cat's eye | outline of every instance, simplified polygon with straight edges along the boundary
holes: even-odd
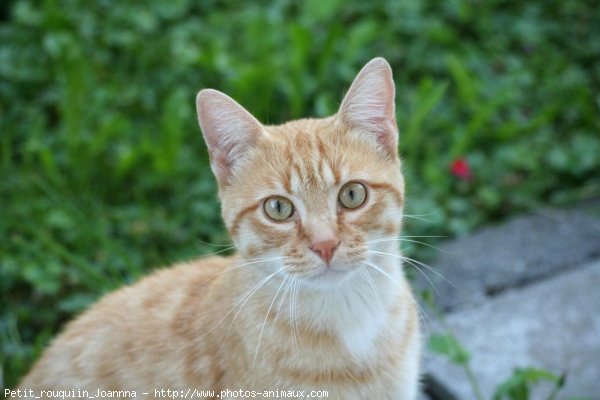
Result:
[[[340,204],[344,207],[348,209],[355,209],[363,205],[367,197],[367,190],[365,186],[361,183],[357,182],[349,182],[344,185],[340,191],[338,197]]]
[[[266,199],[263,205],[264,213],[270,218],[276,221],[282,221],[286,220],[292,216],[294,209],[293,205],[291,201],[283,197],[278,196],[274,196]]]

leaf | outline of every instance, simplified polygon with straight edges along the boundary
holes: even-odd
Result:
[[[444,335],[432,335],[429,339],[428,344],[428,348],[435,353],[446,356],[449,360],[458,365],[464,365],[470,360],[470,355],[460,344],[453,335],[449,334]]]
[[[426,79],[420,83],[418,92],[414,101],[415,107],[410,114],[410,118],[408,124],[405,134],[401,134],[401,140],[402,146],[408,147],[407,155],[415,160],[417,150],[425,139],[418,136],[420,135],[421,127],[427,118],[442,99],[447,89],[448,84],[445,82],[440,82],[434,83],[431,79]]]
[[[470,105],[475,105],[477,96],[476,83],[472,76],[466,68],[461,60],[454,54],[450,54],[447,61],[448,67],[456,85],[461,100]]]
[[[561,378],[546,370],[534,368],[518,368],[514,370],[512,375],[497,388],[493,398],[495,400],[503,400],[507,399],[512,400],[529,400],[530,387],[540,381],[549,381],[555,383],[555,387],[560,387],[565,382]]]
[[[354,55],[359,54],[360,50],[366,46],[375,39],[379,29],[381,28],[374,19],[365,19],[353,25],[347,33],[347,36],[345,41],[347,58],[350,59]]]
[[[316,0],[308,0],[304,2],[304,12],[307,18],[307,19],[314,20],[317,22],[323,21],[331,19],[338,13],[340,9],[344,4],[344,0],[330,0],[326,1]]]

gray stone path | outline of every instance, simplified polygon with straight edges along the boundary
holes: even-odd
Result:
[[[595,217],[595,207],[589,206],[585,209],[566,211],[558,210],[550,211],[540,214],[517,217],[502,225],[485,228],[476,234],[440,245],[443,251],[432,265],[444,275],[454,286],[434,275],[429,274],[430,279],[435,283],[440,307],[446,310],[459,309],[479,304],[487,297],[493,296],[509,288],[525,285],[534,281],[572,268],[596,257],[600,257],[600,213]],[[425,286],[429,283],[420,279],[421,286]]]
[[[565,399],[571,396],[583,396],[590,399],[600,399],[600,202],[596,201],[568,210],[553,210],[533,215],[518,217],[498,226],[487,228],[473,235],[446,243],[441,246],[444,251],[432,265],[455,285],[450,284],[433,274],[428,274],[436,286],[438,307],[445,311],[447,320],[458,339],[472,355],[472,366],[481,383],[486,399],[490,399],[496,386],[507,378],[515,367],[541,367],[557,373],[567,372],[567,384],[558,399]],[[445,360],[442,356],[426,354],[424,366],[434,383],[456,396],[430,394],[430,399],[454,399],[465,400],[474,398],[463,371]],[[534,394],[534,399],[546,399],[548,387],[541,385]],[[423,288],[430,286],[425,279],[419,279],[416,286]],[[439,329],[439,324],[428,324],[433,333]]]
[[[486,398],[490,398],[499,382],[509,377],[514,368],[531,366],[547,369],[559,375],[565,371],[567,379],[562,395],[585,396],[598,399],[600,394],[600,259],[591,264],[527,287],[508,291],[477,308],[455,313],[448,316],[448,322],[457,338],[472,353],[471,364],[479,380]],[[461,399],[469,399],[474,396],[462,370],[438,356],[428,356],[426,365],[429,372]],[[544,390],[537,392],[535,398],[545,398],[549,392],[547,384]]]

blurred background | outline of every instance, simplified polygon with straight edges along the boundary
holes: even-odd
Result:
[[[549,206],[564,206],[600,195],[600,9],[596,1],[398,0],[369,2],[359,0],[242,2],[232,1],[153,0],[126,2],[103,0],[4,0],[0,6],[0,381],[12,388],[63,323],[108,291],[132,281],[156,267],[216,251],[229,242],[220,219],[216,187],[196,119],[194,101],[198,89],[212,87],[229,94],[262,121],[273,124],[305,116],[324,116],[334,113],[355,74],[371,57],[384,56],[393,67],[397,88],[397,113],[408,200],[405,235],[457,237],[515,214]],[[401,247],[412,257],[426,261],[435,250],[409,241]]]

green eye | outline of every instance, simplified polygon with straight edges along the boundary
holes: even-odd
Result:
[[[292,216],[294,209],[293,205],[290,200],[283,197],[277,196],[272,196],[274,197],[267,198],[264,203],[263,206],[265,213],[268,217],[276,221],[282,221],[286,220]]]
[[[366,187],[362,184],[358,182],[349,182],[342,187],[338,196],[339,201],[342,206],[348,209],[355,209],[363,205],[366,199],[367,195],[367,191]]]

